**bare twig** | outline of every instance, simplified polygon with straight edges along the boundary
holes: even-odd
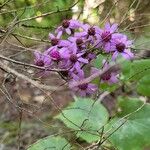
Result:
[[[35,64],[30,64],[22,62],[9,58],[2,55],[0,55],[0,59],[6,60],[6,61],[14,63],[20,65],[33,68],[38,69],[45,71],[52,71],[54,72],[67,71],[63,69],[62,70],[60,69],[50,69],[46,67],[42,67],[34,65]]]
[[[38,83],[38,82],[33,80],[22,74],[16,71],[8,66],[1,62],[0,63],[0,68],[4,68],[4,70],[5,70],[9,73],[10,73],[16,76],[21,79],[25,80],[30,83],[34,86],[45,90],[49,90],[53,91],[58,90],[64,90],[64,88],[59,88],[55,86],[50,86]]]
[[[1,6],[0,4],[0,9],[2,9],[5,5],[11,1],[13,0],[6,0]]]
[[[76,2],[68,8],[66,9],[61,9],[63,10],[58,9],[55,11],[44,13],[38,16],[35,16],[27,18],[20,20],[19,19],[16,23],[15,21],[15,25],[19,24],[20,23],[28,21],[33,20],[37,18],[44,17],[55,14],[65,12],[71,11],[71,10],[79,1],[79,0]]]

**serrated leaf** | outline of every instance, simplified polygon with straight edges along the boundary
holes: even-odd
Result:
[[[137,85],[137,92],[145,96],[150,96],[150,75],[147,75],[145,76],[139,80],[138,84]]]
[[[138,99],[133,99],[121,98],[120,101],[119,105],[122,111],[119,113],[118,117],[115,118],[111,120],[111,126],[113,129],[113,131],[118,128],[118,130],[112,134],[112,135],[109,139],[112,144],[119,150],[144,150],[145,145],[146,146],[150,146],[150,105],[148,104],[143,105],[143,102]],[[133,113],[126,119],[127,118],[121,119],[121,118],[129,113]],[[119,127],[120,125],[120,129]]]
[[[66,139],[58,136],[59,137],[55,137],[49,136],[43,139],[38,140],[38,141],[30,146],[27,150],[62,150],[60,149],[66,150],[70,150],[71,148],[71,146]]]
[[[150,60],[146,59],[142,59],[140,60],[136,60],[132,62],[126,61],[125,62],[121,64],[122,68],[122,73],[124,77],[125,80],[133,80],[135,81],[141,79],[144,75],[149,74],[150,74]]]
[[[138,80],[144,76],[144,75],[149,74],[150,74],[150,60],[146,59],[141,59],[143,60],[138,60],[134,61],[134,62],[131,67],[131,68],[133,72],[133,79]]]
[[[90,143],[94,141],[95,141],[99,140],[100,136],[99,135],[96,131],[100,129],[101,129],[101,127],[107,123],[109,116],[107,111],[104,106],[99,103],[99,102],[92,100],[88,98],[76,98],[75,102],[71,103],[66,109],[63,110],[64,117],[62,114],[60,114],[55,118],[57,118],[64,122],[65,125],[70,128],[76,130],[80,130],[80,127],[82,127],[83,131],[79,131],[77,135],[77,137],[80,137]],[[67,118],[69,119],[66,119]]]

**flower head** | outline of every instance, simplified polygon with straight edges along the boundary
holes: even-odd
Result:
[[[118,77],[117,79],[118,75],[118,73],[115,69],[114,71],[112,70],[107,69],[109,68],[109,65],[107,61],[105,60],[103,60],[103,66],[102,71],[107,70],[103,75],[102,73],[101,80],[103,82],[105,82],[109,84],[116,83],[118,82]]]
[[[83,56],[83,58],[86,58],[89,62],[93,60],[94,59],[96,59],[96,54],[93,52],[88,52],[86,51]]]
[[[103,47],[106,52],[110,52],[111,48],[111,44],[113,43],[112,38],[113,34],[117,31],[118,26],[119,25],[115,24],[110,25],[110,23],[106,23],[105,27],[104,28],[101,32],[100,37],[100,42],[98,43],[103,44],[101,46]]]
[[[74,68],[78,69],[77,70],[81,68],[81,64],[87,64],[88,62],[88,60],[84,58],[83,59],[84,52],[79,52],[77,51],[77,47],[73,44],[72,44],[68,47],[69,48],[65,50],[65,56],[66,60],[65,64],[69,66],[72,66],[72,70]]]
[[[55,34],[49,33],[49,38],[51,41],[51,45],[53,46],[57,46],[59,48],[66,47],[70,45],[70,42],[67,40],[63,40],[59,37],[62,35],[58,34],[56,35],[58,36],[53,35]]]
[[[61,23],[63,24],[57,28],[56,32],[60,34],[61,35],[65,32],[70,35],[73,31],[74,33],[74,29],[78,29],[81,25],[79,22],[79,21],[71,19],[72,20],[65,20]]]
[[[84,76],[84,72],[80,72],[82,73],[78,74],[78,76],[74,76],[74,77],[70,83],[70,86],[73,91],[77,94],[78,94],[83,97],[88,96],[89,96],[95,93],[97,89],[97,86],[95,84],[87,83],[79,84],[78,86],[74,86],[74,84],[79,83],[85,79]]]
[[[81,32],[75,33],[75,37],[79,37],[78,38],[82,37],[89,40],[90,42],[94,43],[95,40],[99,37],[101,30],[99,27],[95,26],[90,26],[89,24],[85,24],[83,25],[82,26],[83,32]]]
[[[103,60],[103,68],[101,70],[102,72],[105,71],[100,77],[101,77],[101,81],[102,83],[106,83],[111,84],[119,82],[118,81],[118,77],[117,79],[118,75],[118,71],[114,70],[115,71],[107,69],[109,68],[109,66],[108,62],[105,61],[107,60]],[[96,73],[96,72],[100,71],[100,70],[96,68],[92,68],[92,73]]]
[[[76,48],[76,49],[81,51],[81,50],[85,49],[86,45],[85,46],[86,42],[82,37],[78,37],[80,38],[73,36],[75,37],[69,37],[68,40],[73,43]]]
[[[49,56],[45,54],[41,53],[37,51],[35,51],[34,54],[35,57],[34,61],[35,65],[42,67],[47,67],[51,65],[51,60]]]
[[[57,47],[56,48],[55,46],[50,48],[44,53],[46,54],[52,59],[50,60],[56,61],[60,61],[61,57],[60,53]]]
[[[117,56],[121,54],[124,58],[128,59],[132,59],[134,56],[132,52],[131,53],[130,49],[132,45],[132,41],[130,40],[128,40],[127,36],[122,34],[117,34],[115,35],[114,35],[113,39],[113,43],[111,47],[111,50],[114,52],[112,58],[114,61],[117,57]]]

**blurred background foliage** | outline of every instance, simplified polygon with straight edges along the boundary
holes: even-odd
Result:
[[[99,26],[103,26],[106,21],[115,22],[119,23],[123,32],[132,36],[136,37],[138,44],[142,40],[146,41],[149,40],[149,36],[150,28],[149,29],[150,21],[150,6],[150,0],[125,0],[127,1],[121,0],[79,0],[77,4],[69,11],[55,13],[51,15],[48,15],[44,17],[40,17],[32,20],[23,22],[17,25],[13,32],[15,32],[25,36],[26,35],[30,37],[37,37],[41,39],[47,39],[49,32],[54,30],[62,21],[64,19],[71,19],[69,18],[79,19],[84,22],[87,22],[91,24],[95,24]],[[67,9],[77,1],[74,0],[0,0],[0,27],[3,29],[8,29],[8,28],[14,20],[19,20],[24,18],[28,18],[34,16],[39,16],[45,13]],[[26,45],[33,43],[33,41],[27,41]]]

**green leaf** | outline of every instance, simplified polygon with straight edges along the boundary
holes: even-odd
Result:
[[[150,36],[146,35],[142,35],[140,36],[135,40],[134,44],[136,49],[139,50],[145,49],[149,49]],[[149,33],[148,31],[147,33]],[[146,32],[145,31],[145,33],[146,33]]]
[[[71,149],[71,145],[67,142],[67,140],[63,138],[58,136],[59,137],[55,137],[49,136],[45,138],[37,141],[37,142],[31,145],[27,150],[61,150],[61,149],[65,150],[69,150]]]
[[[105,91],[107,91],[112,92],[116,90],[117,86],[116,84],[112,84],[102,83],[100,85],[100,90]]]
[[[94,65],[93,63],[94,67],[95,67],[99,69],[101,69],[103,65],[102,61],[107,58],[106,57],[106,56],[101,54],[100,53],[94,61]]]
[[[144,60],[138,60],[134,61],[131,67],[131,69],[133,72],[133,79],[138,80],[144,76],[144,75],[149,74],[150,74],[150,60],[146,59],[142,59]]]
[[[57,118],[64,122],[65,125],[70,128],[76,130],[80,130],[81,128],[79,127],[82,127],[83,131],[78,131],[77,136],[78,137],[80,137],[90,143],[91,142],[99,140],[100,137],[96,130],[100,130],[106,123],[108,120],[109,116],[107,111],[104,106],[99,103],[99,102],[92,100],[88,98],[76,98],[74,102],[69,106],[65,109],[63,111],[64,116],[61,114],[60,114],[55,118]],[[69,119],[66,119],[67,118]]]
[[[122,72],[123,77],[122,75],[121,78],[121,79],[125,80],[129,80],[127,79],[131,77],[131,64],[132,62],[125,60],[127,61],[123,61],[125,62],[121,64]]]
[[[150,75],[147,75],[145,76],[139,80],[138,84],[137,85],[137,92],[145,96],[150,96]]]
[[[150,60],[146,59],[142,59],[140,60],[136,60],[132,62],[126,61],[125,62],[121,64],[122,68],[122,73],[124,77],[122,77],[126,80],[132,80],[136,81],[142,78],[144,75],[149,74],[150,74]]]
[[[119,104],[121,111],[116,118],[112,119],[110,123],[113,130],[112,129],[111,133],[117,129],[118,127],[118,130],[111,135],[109,139],[112,144],[119,150],[143,150],[145,146],[150,146],[150,105],[148,104],[143,105],[143,102],[138,99],[130,98],[121,98],[119,102]],[[128,118],[126,118],[120,119],[124,116],[128,114],[130,114]],[[120,129],[119,127],[120,125]]]

